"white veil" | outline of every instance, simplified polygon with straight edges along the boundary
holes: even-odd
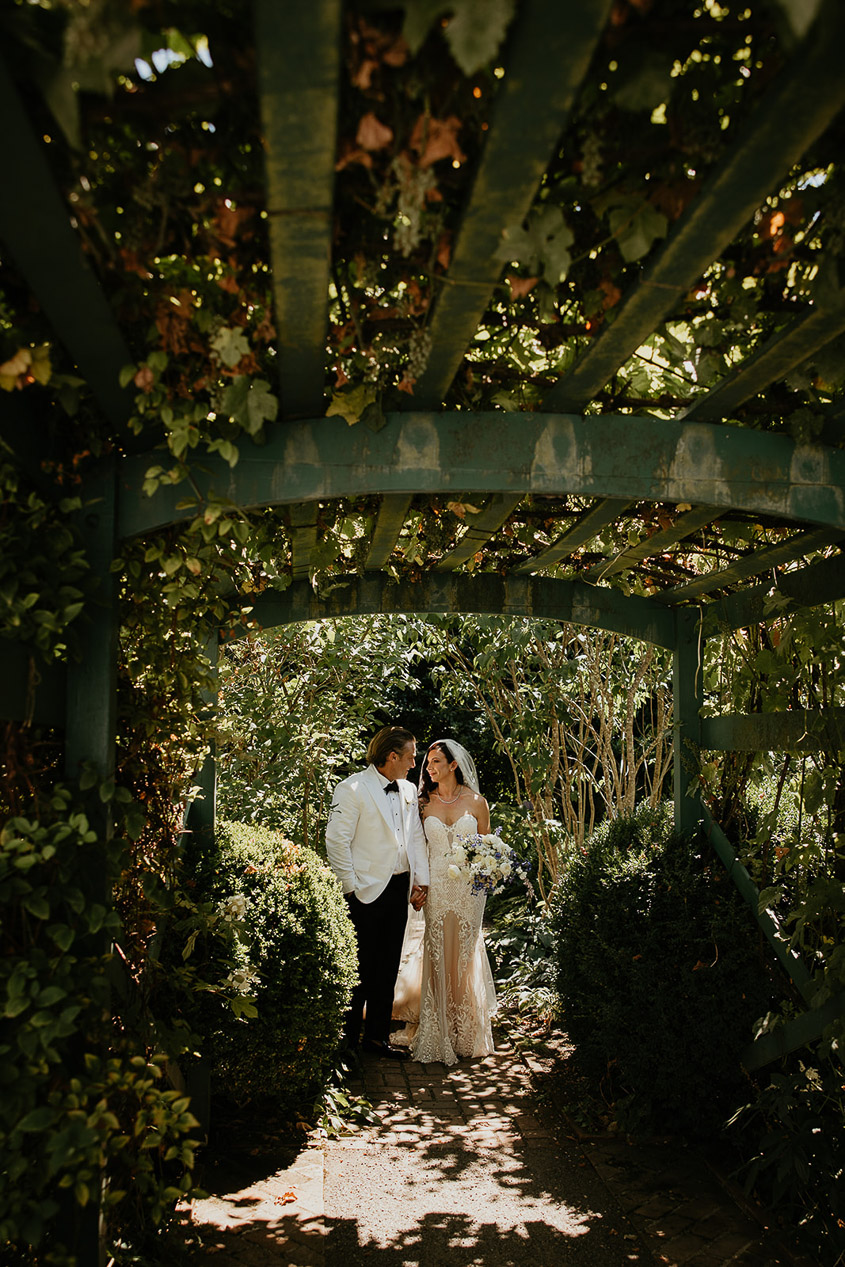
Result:
[[[429,749],[435,746],[441,747],[446,746],[456,761],[463,777],[464,783],[477,793],[481,792],[476,767],[473,759],[466,749],[456,740],[450,738],[435,740],[429,745]],[[424,760],[420,775],[420,790],[423,785],[423,774],[425,766]]]

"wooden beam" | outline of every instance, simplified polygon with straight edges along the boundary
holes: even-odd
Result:
[[[706,610],[703,631],[704,638],[718,635],[732,629],[749,627],[768,617],[773,618],[781,614],[783,607],[779,601],[772,602],[770,596],[782,596],[803,606],[813,606],[833,602],[845,597],[845,554],[840,553],[832,557],[816,560],[807,567],[777,575],[772,583],[765,583],[709,604]]]
[[[713,819],[707,807],[699,802],[702,828],[706,837],[750,908],[756,921],[766,937],[779,961],[805,1000],[809,1002],[813,991],[811,975],[805,963],[785,938],[771,912],[759,910],[759,891],[721,828]]]
[[[579,547],[596,536],[598,532],[616,519],[631,503],[626,499],[611,498],[601,500],[582,514],[575,522],[570,529],[536,557],[521,564],[513,570],[518,574],[534,573],[553,566],[576,551]]]
[[[711,572],[692,581],[657,594],[660,601],[673,604],[722,588],[728,587],[746,578],[777,567],[842,540],[842,533],[822,528],[809,532],[796,534],[786,542],[753,551],[728,567]]]
[[[5,171],[15,175],[0,202],[0,237],[27,281],[54,330],[57,341],[65,346],[107,419],[116,426],[124,426],[132,410],[132,393],[119,385],[119,371],[133,359],[104,294],[83,253],[80,240],[72,226],[70,210],[58,190],[48,164],[44,145],[35,135],[4,62],[0,58],[0,117],[3,121]]]
[[[681,610],[676,613],[675,638],[673,649],[673,781],[674,825],[678,832],[692,832],[696,830],[701,814],[699,794],[700,759],[700,715],[703,699],[702,677],[697,627],[694,613]]]
[[[845,707],[831,707],[821,710],[792,710],[774,713],[735,714],[704,718],[701,722],[701,747],[708,750],[765,752],[770,751],[845,751]]]
[[[287,418],[323,413],[333,197],[341,43],[341,0],[310,0],[309,4],[281,3],[277,0],[256,0],[256,17],[259,91],[266,152],[267,205],[278,339],[281,411]]]
[[[679,516],[671,527],[657,532],[636,546],[627,549],[605,562],[596,565],[581,575],[581,579],[595,583],[635,565],[645,559],[653,558],[719,516],[719,512],[711,507],[699,507]]]
[[[442,557],[435,567],[435,571],[446,571],[454,569],[476,554],[509,517],[522,500],[522,494],[496,494],[490,498],[488,505],[468,519],[465,531],[455,546]]]
[[[612,587],[599,588],[574,581],[532,577],[502,577],[496,574],[456,572],[424,574],[418,581],[395,582],[383,572],[366,573],[362,576],[351,576],[322,596],[306,581],[295,582],[285,591],[259,594],[252,601],[252,615],[259,627],[270,628],[287,623],[335,617],[375,614],[472,612],[564,621],[634,637],[670,649],[675,642],[675,620],[672,612],[638,596],[627,596]],[[240,624],[224,634],[234,637],[247,631]]]
[[[616,310],[614,322],[603,330],[572,369],[546,396],[542,408],[580,413],[660,323],[739,232],[777,184],[845,105],[845,76],[842,72],[841,50],[845,41],[845,7],[835,1],[823,5],[805,40],[767,90],[740,131],[735,144],[707,178],[703,187]]]
[[[433,341],[428,363],[414,390],[415,408],[439,408],[478,328],[503,267],[497,253],[505,227],[520,224],[528,212],[563,131],[571,105],[587,69],[610,7],[608,0],[582,0],[577,4],[564,4],[557,0],[530,0],[520,6],[505,58],[506,74],[496,93],[489,121],[488,137],[455,244],[447,277],[437,279],[440,288],[428,328]]]
[[[412,503],[412,496],[405,494],[388,494],[383,497],[372,536],[365,566],[367,570],[378,570],[386,564],[395,547]]]
[[[776,381],[782,380],[791,369],[800,364],[845,330],[845,292],[837,302],[812,309],[790,323],[787,327],[770,338],[744,362],[706,393],[700,396],[680,414],[678,418],[714,421],[730,418],[738,406]]]
[[[745,1049],[742,1056],[742,1063],[747,1071],[752,1072],[783,1057],[788,1054],[821,1038],[828,1027],[840,1021],[845,1012],[845,991],[841,991],[818,1006],[813,1007],[758,1038]]]
[[[243,507],[282,505],[291,502],[377,494],[533,493],[636,501],[683,502],[813,523],[845,531],[845,451],[821,445],[800,445],[784,434],[742,428],[617,415],[574,417],[552,413],[454,413],[387,414],[386,425],[376,433],[338,418],[318,418],[275,428],[264,446],[241,441],[239,462],[233,469],[215,455],[191,470],[200,497],[221,496]],[[143,494],[144,474],[161,456],[154,452],[125,458],[121,468],[120,533],[123,538],[181,520],[195,513],[183,504],[185,489],[179,485],[162,487],[150,498]]]

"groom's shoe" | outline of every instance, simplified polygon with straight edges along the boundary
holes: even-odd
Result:
[[[407,1060],[411,1053],[406,1049],[393,1046],[387,1042],[379,1040],[364,1038],[361,1043],[360,1048],[362,1052],[384,1058],[388,1058],[396,1060]]]

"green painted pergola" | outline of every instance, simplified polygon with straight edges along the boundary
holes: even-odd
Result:
[[[266,201],[274,285],[281,414],[260,446],[245,441],[236,467],[213,457],[194,466],[193,504],[185,505],[185,484],[144,495],[144,476],[162,455],[125,431],[132,403],[118,376],[133,356],[81,243],[9,68],[0,66],[6,170],[15,172],[15,197],[0,199],[0,238],[123,444],[86,486],[82,529],[102,578],[103,594],[113,593],[109,568],[122,542],[179,523],[210,497],[228,499],[239,508],[277,508],[287,536],[292,584],[282,592],[265,592],[254,603],[254,618],[264,627],[331,616],[403,612],[479,612],[565,620],[646,640],[674,652],[675,814],[680,828],[702,825],[801,996],[811,1000],[809,973],[767,913],[759,914],[756,890],[724,834],[691,787],[700,750],[806,750],[816,744],[845,748],[842,710],[703,718],[699,665],[705,640],[765,619],[773,589],[795,604],[811,606],[845,598],[845,452],[839,445],[842,418],[832,405],[820,438],[807,443],[736,421],[739,410],[845,330],[845,290],[828,289],[823,300],[796,304],[773,334],[674,417],[595,412],[592,402],[743,228],[845,107],[845,9],[834,0],[819,4],[785,65],[715,160],[692,201],[645,261],[609,321],[549,390],[537,411],[476,413],[443,406],[501,278],[501,234],[528,214],[585,81],[612,7],[608,0],[523,0],[502,55],[503,76],[451,254],[428,320],[431,354],[414,390],[377,430],[327,415],[327,352],[344,10],[339,0],[313,0],[307,5],[255,0],[255,48],[266,154]],[[90,759],[106,772],[114,765],[116,606],[113,596],[89,631],[84,662],[41,683],[31,704],[24,655],[0,684],[0,714],[65,726],[67,771]],[[325,593],[312,583],[321,509],[364,496],[376,507],[363,570],[341,578]],[[419,498],[470,498],[478,510],[455,522],[451,543],[404,580],[388,573]],[[491,571],[482,562],[527,505],[545,505],[557,524],[540,546]],[[841,996],[753,1045],[747,1063],[756,1067],[817,1036],[844,1008]],[[0,399],[0,432],[27,462],[37,455],[40,420],[14,398]],[[600,532],[645,509],[662,511],[661,527],[584,565],[585,546],[595,555]],[[726,550],[719,533],[721,523],[773,530],[763,548]],[[190,812],[194,829],[213,829],[214,769],[211,761],[201,775],[207,795]],[[648,569],[648,593],[631,592]]]

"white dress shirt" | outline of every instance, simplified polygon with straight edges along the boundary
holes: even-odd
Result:
[[[396,864],[394,868],[394,874],[400,874],[409,871],[409,860],[404,838],[403,817],[401,812],[400,795],[398,791],[386,793],[388,803],[392,816],[399,848]],[[377,776],[383,789],[390,781],[376,769]]]

